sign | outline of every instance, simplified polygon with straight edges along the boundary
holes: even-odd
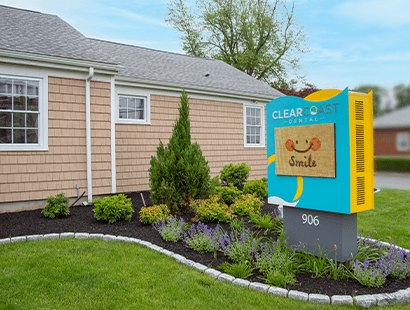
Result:
[[[283,227],[289,244],[305,243],[308,247],[308,251],[317,256],[319,248],[331,258],[343,261],[353,258],[357,251],[357,212],[373,209],[373,135],[372,94],[349,93],[347,88],[343,91],[333,90],[325,90],[314,93],[303,99],[289,96],[281,97],[266,105],[267,122],[268,188],[268,203],[283,206]],[[332,251],[336,245],[338,252]]]
[[[277,154],[276,161],[276,175],[302,176],[319,177],[335,178],[336,173],[335,166],[335,138],[334,123],[329,124],[311,125],[288,127],[279,127],[274,129],[275,139],[275,146]]]

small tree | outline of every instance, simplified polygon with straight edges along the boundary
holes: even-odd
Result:
[[[150,162],[151,166],[149,170],[150,176],[151,198],[154,204],[167,204],[173,213],[180,212],[186,212],[189,205],[190,200],[205,197],[210,189],[211,183],[209,166],[197,142],[191,144],[190,124],[189,115],[189,105],[187,93],[183,89],[179,109],[179,116],[174,125],[173,132],[168,145],[165,148],[161,140],[157,149],[157,157],[152,156]]]

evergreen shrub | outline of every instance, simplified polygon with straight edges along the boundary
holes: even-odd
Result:
[[[151,197],[154,204],[164,204],[168,205],[172,213],[184,213],[188,210],[189,204],[191,199],[198,199],[207,197],[212,185],[208,163],[203,155],[199,145],[196,143],[191,143],[188,96],[184,90],[180,96],[179,116],[174,125],[172,135],[167,146],[164,146],[161,140],[157,149],[156,157],[152,156],[150,162],[151,166],[149,170],[150,179]]]
[[[47,199],[47,204],[45,208],[41,212],[45,217],[50,218],[58,218],[68,216],[70,212],[69,209],[69,198],[65,196],[63,192],[60,193],[55,196],[56,197],[50,196]]]
[[[109,196],[102,199],[98,198],[93,201],[95,208],[93,209],[95,218],[100,221],[107,221],[111,224],[122,220],[131,221],[132,215],[134,211],[132,207],[131,199],[126,197],[124,194],[118,194],[120,195]]]
[[[252,180],[254,181],[250,181],[245,184],[243,188],[243,194],[252,194],[261,199],[264,199],[267,195],[268,191],[267,182],[262,179],[257,180],[257,179]]]
[[[216,194],[221,196],[222,201],[227,204],[229,205],[233,203],[235,200],[236,199],[241,196],[242,192],[235,187],[231,184],[228,186],[222,186],[216,187]]]
[[[246,181],[248,179],[251,168],[245,163],[234,165],[232,163],[228,165],[225,165],[221,171],[221,181],[226,184],[231,184],[231,183],[236,187],[242,186]]]

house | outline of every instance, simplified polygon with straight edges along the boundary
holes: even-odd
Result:
[[[374,129],[374,155],[395,156],[410,156],[410,106],[408,106],[376,118],[375,118],[373,123]]]
[[[245,162],[252,168],[250,179],[266,177],[265,104],[283,94],[221,61],[194,57],[123,44],[87,38],[57,16],[0,5],[0,212],[44,205],[44,199],[61,191],[70,197],[77,197],[77,185],[81,194],[84,190],[89,201],[96,195],[134,191],[149,190],[149,159],[155,154],[160,139],[166,144],[171,135],[174,122],[178,115],[179,96],[183,87],[190,97],[190,112],[192,139],[199,143],[214,176],[227,164]]]

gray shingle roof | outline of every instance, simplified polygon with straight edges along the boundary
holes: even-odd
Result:
[[[245,73],[221,61],[217,60],[200,58],[134,46],[87,38],[67,23],[57,16],[3,6],[0,6],[0,50],[23,52],[33,54],[50,56],[112,64],[119,64],[124,68],[119,70],[118,77],[134,79],[142,81],[176,85],[187,88],[192,87],[241,94],[255,95],[273,99],[283,94],[266,84],[251,77]]]
[[[410,106],[409,106],[402,108],[376,118],[373,121],[373,127],[377,129],[388,128],[410,128]]]
[[[202,87],[212,89],[218,89],[242,93],[244,92],[259,95],[272,96],[272,99],[282,95],[281,93],[264,83],[251,77],[245,73],[219,60],[201,58],[184,55],[117,43],[91,39],[92,43],[96,49],[102,50],[123,66],[124,68],[120,70],[118,76],[167,83],[177,83],[186,86]]]

